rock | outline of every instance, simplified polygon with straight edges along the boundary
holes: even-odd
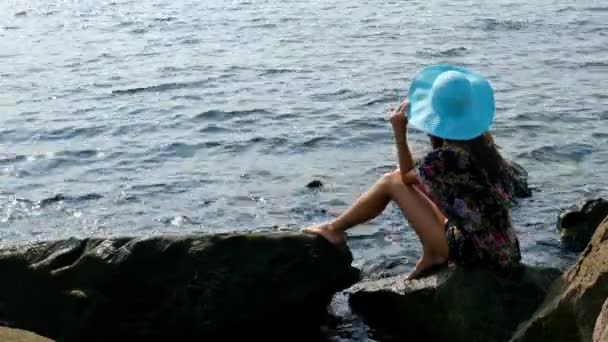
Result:
[[[323,186],[323,183],[319,180],[314,180],[310,182],[305,186],[308,188],[319,188]]]
[[[608,298],[604,303],[604,304],[596,322],[594,330],[593,338],[593,342],[604,342],[608,341]]]
[[[541,307],[534,314],[531,319],[521,326],[513,337],[512,342],[551,341],[586,342],[591,341],[596,321],[604,303],[608,296],[608,217],[597,229],[590,242],[574,265],[555,282]]]
[[[528,174],[526,170],[520,165],[513,161],[508,161],[509,168],[509,172],[511,176],[512,189],[514,189],[513,196],[517,198],[527,198],[532,196],[532,192],[528,184]]]
[[[5,247],[0,250],[0,319],[17,328],[24,329],[61,341],[128,341],[173,340],[178,336],[188,336],[191,341],[233,340],[233,335],[247,334],[249,340],[255,337],[312,340],[327,314],[327,307],[334,293],[348,287],[358,280],[358,271],[350,266],[352,259],[350,252],[338,250],[322,238],[304,234],[254,234],[162,236],[146,238],[72,239]]]
[[[0,341],[5,342],[53,342],[46,338],[37,335],[33,333],[21,330],[2,327],[0,327]]]
[[[546,289],[560,274],[559,270],[538,268],[526,266],[508,277],[498,275],[486,270],[452,267],[443,269],[434,275],[419,280],[407,281],[401,276],[360,283],[347,290],[350,305],[353,311],[367,322],[380,340],[427,341],[488,341],[507,341],[520,322],[528,318],[539,306],[546,294]]]
[[[569,209],[562,210],[558,219],[557,228],[564,246],[566,248],[573,251],[580,252],[586,247],[599,224],[608,216],[608,201],[599,198],[581,203]]]

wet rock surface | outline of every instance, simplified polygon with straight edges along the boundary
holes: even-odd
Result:
[[[374,338],[384,341],[507,341],[518,325],[529,317],[543,301],[548,287],[561,274],[558,270],[526,266],[507,278],[482,269],[468,269],[452,266],[428,277],[417,280],[407,281],[404,276],[399,276],[359,283],[347,290],[350,305],[355,313],[363,318],[374,331]]]
[[[602,198],[598,198],[580,203],[569,208],[562,210],[559,217],[557,227],[563,245],[568,249],[576,252],[580,252],[586,247],[599,224],[608,216],[608,201]]]
[[[601,318],[602,307],[608,297],[608,217],[596,230],[591,240],[580,256],[576,264],[561,276],[554,284],[542,305],[526,323],[521,326],[511,342],[554,341],[584,342],[592,341],[594,330],[603,329],[597,327],[598,316],[600,322],[606,322]],[[605,331],[602,331],[599,335],[603,335]]]
[[[70,239],[5,247],[0,250],[0,273],[3,277],[0,287],[0,319],[13,327],[24,329],[61,341],[101,341],[120,340],[139,341],[171,339],[178,335],[200,340],[226,339],[244,333],[249,337],[300,339],[310,341],[319,336],[319,327],[327,317],[327,307],[334,293],[346,288],[358,280],[358,271],[350,266],[352,259],[350,252],[336,249],[323,239],[302,234],[246,234],[161,236],[146,238]]]

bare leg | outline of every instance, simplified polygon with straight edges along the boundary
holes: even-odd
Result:
[[[396,179],[391,189],[392,193],[391,198],[398,206],[407,220],[418,236],[422,244],[423,250],[423,254],[417,263],[414,269],[407,279],[414,279],[420,276],[425,271],[434,266],[446,263],[449,256],[449,248],[447,242],[445,231],[445,217],[431,200],[421,191],[417,187],[404,184],[400,179]]]
[[[306,228],[306,232],[320,235],[335,244],[341,244],[345,242],[344,231],[374,218],[381,214],[390,200],[394,201],[417,234],[422,244],[423,254],[409,278],[414,278],[432,266],[446,262],[449,254],[447,242],[444,229],[445,217],[428,197],[413,185],[404,184],[398,172],[393,172],[383,176],[367,191],[360,197],[355,202],[347,211],[334,220],[326,223]]]
[[[345,231],[359,224],[364,223],[380,215],[391,200],[388,189],[390,180],[386,175],[378,180],[374,185],[359,197],[349,209],[334,220],[314,226],[305,228],[304,231],[315,234],[321,235],[329,241],[337,245],[345,243]]]

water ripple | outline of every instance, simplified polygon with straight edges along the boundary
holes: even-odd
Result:
[[[120,95],[123,94],[132,94],[144,92],[161,92],[170,90],[174,90],[188,88],[199,88],[204,86],[212,82],[212,79],[208,79],[206,80],[186,82],[177,82],[167,83],[149,86],[140,87],[124,89],[112,90],[112,94]]]

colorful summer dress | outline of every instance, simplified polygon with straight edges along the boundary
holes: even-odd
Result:
[[[504,270],[508,270],[520,263],[521,257],[519,243],[510,220],[509,212],[512,202],[513,189],[509,189],[511,182],[502,181],[508,177],[508,164],[504,163],[501,169],[501,181],[491,182],[486,172],[477,166],[471,156],[466,150],[449,145],[431,151],[417,166],[418,176],[426,192],[447,218],[446,235],[450,252],[450,260],[457,263],[482,266]]]

